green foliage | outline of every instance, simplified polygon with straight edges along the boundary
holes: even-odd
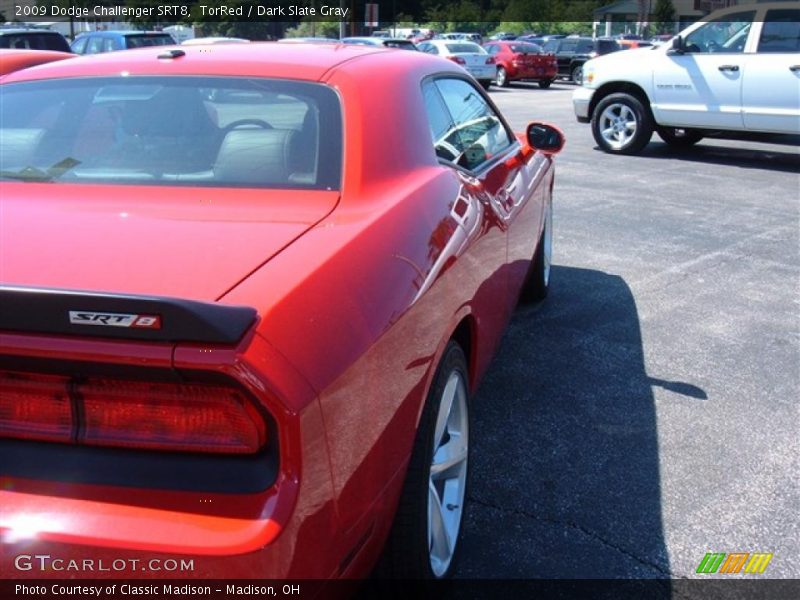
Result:
[[[327,21],[318,21],[308,20],[301,23],[296,27],[287,29],[285,33],[285,37],[318,37],[339,38],[339,22]]]
[[[654,25],[658,33],[673,33],[675,28],[676,12],[672,0],[657,0],[653,16]]]

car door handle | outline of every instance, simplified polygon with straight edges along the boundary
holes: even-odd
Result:
[[[800,65],[793,65],[789,67],[789,70],[793,72],[797,72],[800,71]]]
[[[723,71],[727,71],[738,72],[739,70],[739,66],[737,65],[722,65],[718,67],[718,70]]]

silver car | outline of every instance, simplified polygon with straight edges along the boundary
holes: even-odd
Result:
[[[417,45],[420,51],[444,57],[460,65],[466,70],[488,90],[495,78],[497,69],[494,58],[488,54],[484,48],[472,42],[441,39],[423,42]]]

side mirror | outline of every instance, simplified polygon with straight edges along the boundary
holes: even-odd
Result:
[[[548,155],[554,155],[561,151],[565,142],[564,134],[556,127],[545,123],[533,122],[528,125],[526,135],[528,143],[533,150],[538,150]]]
[[[683,54],[685,51],[684,41],[682,36],[678,35],[673,38],[672,43],[672,51],[679,54]]]

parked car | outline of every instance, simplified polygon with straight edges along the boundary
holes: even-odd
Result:
[[[482,44],[482,36],[478,33],[451,32],[447,33],[440,34],[439,39],[449,40],[456,41],[469,41],[478,44]]]
[[[550,87],[557,74],[557,63],[554,54],[545,53],[542,47],[530,43],[497,41],[486,43],[484,47],[490,56],[494,57],[497,67],[496,84],[501,87],[507,87],[512,81],[529,80],[538,81],[539,86],[544,89]]]
[[[496,68],[495,59],[488,54],[486,50],[477,44],[467,41],[449,40],[445,39],[439,40],[433,39],[418,45],[418,49],[425,53],[441,56],[461,66],[466,70],[488,90],[496,77]]]
[[[518,35],[516,34],[505,32],[499,32],[494,34],[490,38],[490,40],[495,41],[511,41],[517,39]]]
[[[20,50],[0,49],[0,76],[14,71],[44,63],[76,57],[73,53],[39,50]]]
[[[621,50],[622,48],[616,40],[605,38],[594,39],[586,37],[568,37],[563,39],[553,40],[546,43],[544,47],[545,51],[554,53],[557,59],[559,76],[570,80],[579,85],[582,83],[583,65],[592,58]]]
[[[139,566],[154,556],[200,556],[198,577],[321,578],[366,577],[382,552],[389,577],[442,578],[452,573],[463,527],[469,454],[480,427],[470,428],[470,402],[520,296],[541,300],[548,291],[552,237],[553,156],[564,144],[558,129],[535,121],[516,136],[480,86],[454,63],[415,52],[379,52],[358,45],[221,44],[210,53],[191,46],[74,58],[12,73],[0,80],[0,197],[2,208],[0,315],[0,507],[4,551],[108,561],[117,577],[141,576]]]
[[[527,34],[518,37],[516,41],[523,41],[536,44],[542,46],[546,44],[551,41],[566,38],[566,34],[537,35],[535,34]]]
[[[598,58],[586,63],[584,86],[574,93],[573,103],[576,116],[580,122],[591,122],[595,141],[605,152],[635,155],[647,145],[654,130],[667,143],[676,147],[688,147],[712,132],[800,134],[800,58],[800,2],[779,2],[737,7],[716,12],[681,32],[670,44]]]
[[[622,50],[632,49],[650,47],[657,45],[652,42],[638,39],[618,39],[617,42],[619,45]]]
[[[70,48],[77,54],[93,54],[152,46],[175,45],[175,41],[169,33],[161,32],[129,31],[93,31],[79,34],[72,43]]]
[[[64,36],[56,31],[34,28],[4,28],[0,27],[0,48],[20,50],[44,50],[62,52],[71,52],[69,44]]]
[[[322,44],[339,44],[340,42],[338,39],[322,37],[292,37],[288,38],[283,38],[276,41],[283,43],[299,43]]]
[[[418,50],[417,46],[410,40],[406,39],[369,37],[349,37],[341,39],[341,43],[350,44],[385,47],[390,48],[397,48],[407,50]]]

